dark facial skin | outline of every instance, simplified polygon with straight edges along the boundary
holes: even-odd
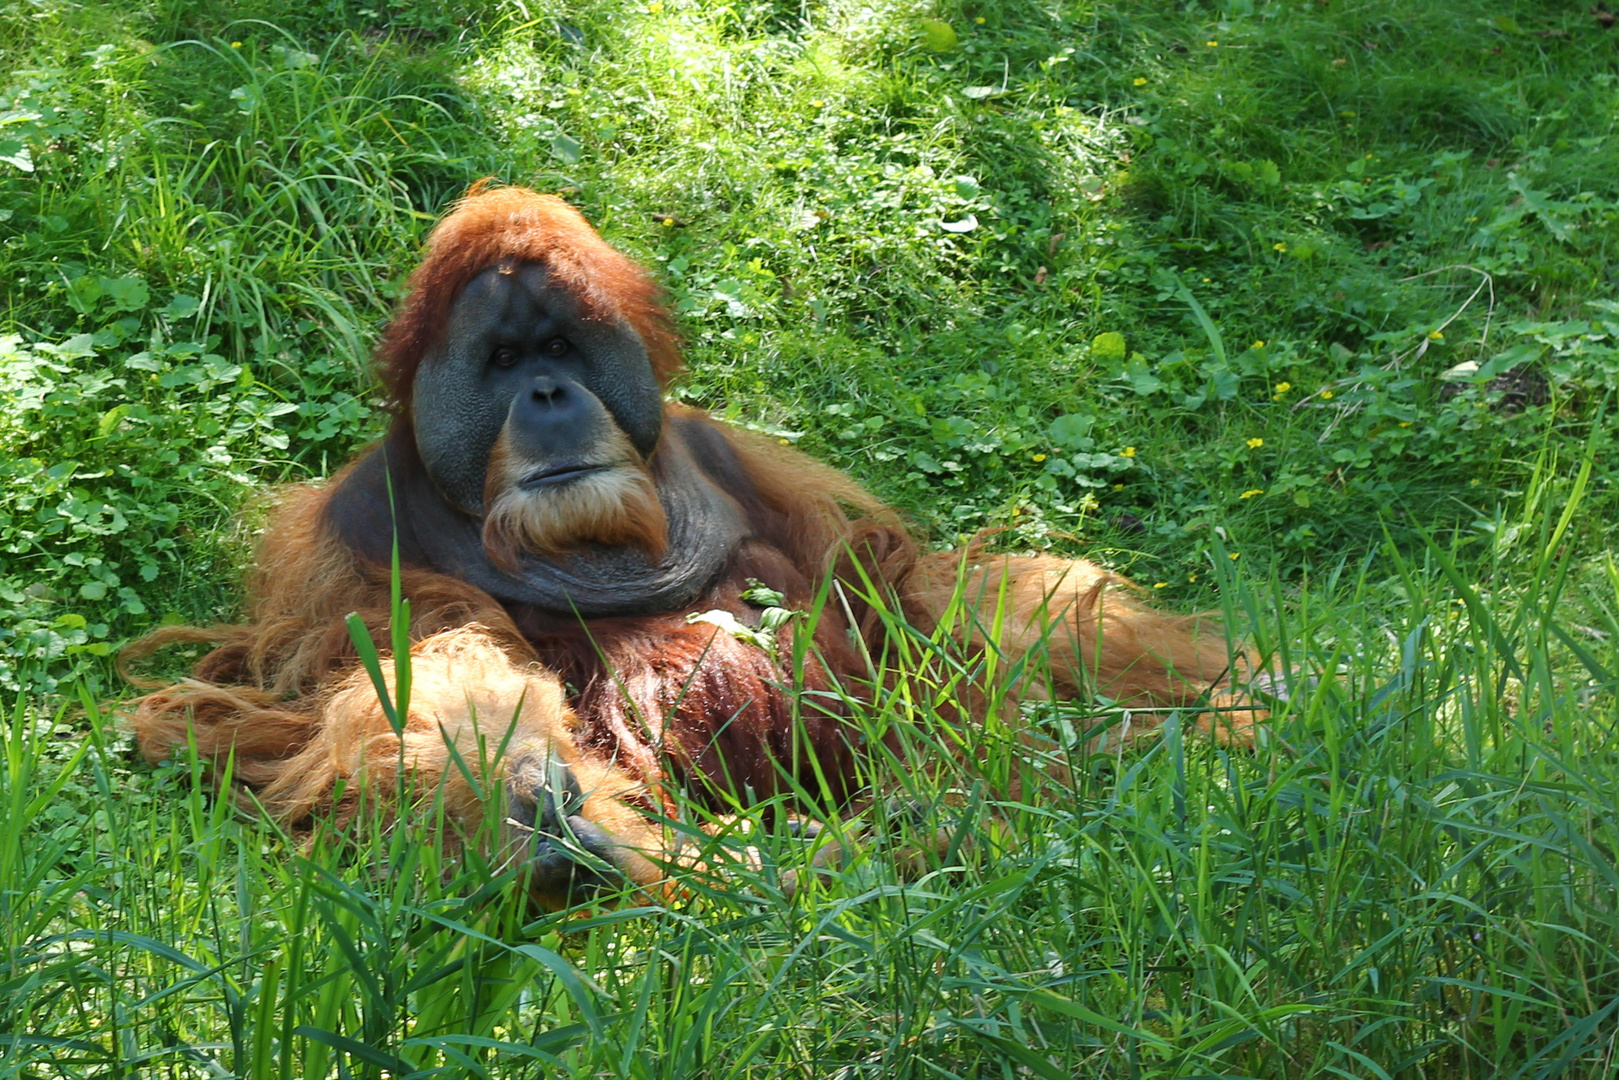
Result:
[[[468,514],[481,514],[487,465],[497,439],[506,428],[509,448],[535,464],[533,483],[545,483],[548,476],[565,477],[615,424],[645,459],[656,449],[662,430],[662,400],[646,349],[637,335],[626,325],[587,319],[572,292],[554,283],[545,267],[526,263],[513,269],[489,268],[471,281],[454,304],[443,344],[425,357],[414,381],[416,445],[431,478],[448,501]]]
[[[540,265],[526,264],[506,271],[497,265],[469,282],[452,307],[443,344],[425,356],[413,383],[413,413],[351,471],[324,511],[338,535],[362,558],[386,567],[396,542],[401,560],[467,581],[509,604],[530,605],[574,619],[676,610],[693,602],[723,570],[747,529],[734,497],[714,481],[722,473],[730,490],[745,489],[728,447],[701,422],[667,417],[645,345],[628,324],[587,319],[579,302]],[[495,567],[482,545],[483,501],[497,442],[523,488],[568,483],[614,450],[621,458],[628,448],[644,457],[667,520],[667,547],[656,559],[641,545],[585,545],[562,553],[520,553],[518,567]]]

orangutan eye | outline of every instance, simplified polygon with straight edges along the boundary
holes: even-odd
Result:
[[[570,345],[566,339],[556,337],[549,340],[541,347],[545,354],[552,357],[561,357],[569,351]]]
[[[504,368],[511,368],[517,361],[517,356],[515,352],[508,348],[500,348],[495,351],[492,357],[492,361],[497,367]]]

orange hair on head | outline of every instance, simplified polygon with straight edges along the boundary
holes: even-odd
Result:
[[[423,262],[408,279],[406,302],[386,330],[376,353],[376,367],[397,413],[409,414],[413,378],[425,353],[440,342],[453,303],[466,284],[490,266],[530,262],[544,264],[555,279],[574,292],[589,317],[605,321],[624,320],[637,332],[647,349],[655,376],[662,387],[682,368],[674,325],[661,301],[661,290],[643,268],[606,244],[581,214],[562,199],[519,187],[490,187],[489,177],[475,183],[428,235]]]

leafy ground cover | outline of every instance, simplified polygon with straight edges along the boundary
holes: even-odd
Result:
[[[1616,710],[1613,393],[1619,374],[1615,32],[1587,2],[819,3],[597,2],[235,4],[0,1],[0,679],[9,703],[0,799],[0,1073],[22,1076],[1603,1076],[1612,1074],[1619,995]],[[240,507],[272,483],[325,474],[380,429],[365,358],[426,227],[470,181],[486,174],[565,194],[667,284],[690,349],[681,397],[839,463],[944,541],[994,528],[1009,544],[1085,553],[1128,572],[1171,607],[1216,609],[1297,677],[1260,752],[1230,755],[1179,729],[1122,756],[1096,753],[1069,708],[1039,714],[1074,781],[986,805],[995,787],[879,761],[879,785],[928,774],[969,794],[944,820],[975,840],[920,880],[903,881],[878,857],[788,903],[776,871],[804,854],[784,836],[735,833],[715,843],[760,848],[762,864],[670,906],[529,921],[491,868],[441,859],[414,828],[305,842],[238,819],[187,766],[137,767],[104,702],[124,694],[107,661],[120,643],[162,621],[228,617],[252,519]],[[945,755],[925,711],[883,701],[861,722],[913,724],[923,758]],[[1040,766],[994,727],[981,734],[986,772]]]

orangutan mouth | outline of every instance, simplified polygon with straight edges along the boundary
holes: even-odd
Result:
[[[516,486],[525,490],[533,490],[545,487],[565,484],[582,479],[590,475],[604,470],[607,466],[579,463],[571,463],[538,470],[523,478]]]

